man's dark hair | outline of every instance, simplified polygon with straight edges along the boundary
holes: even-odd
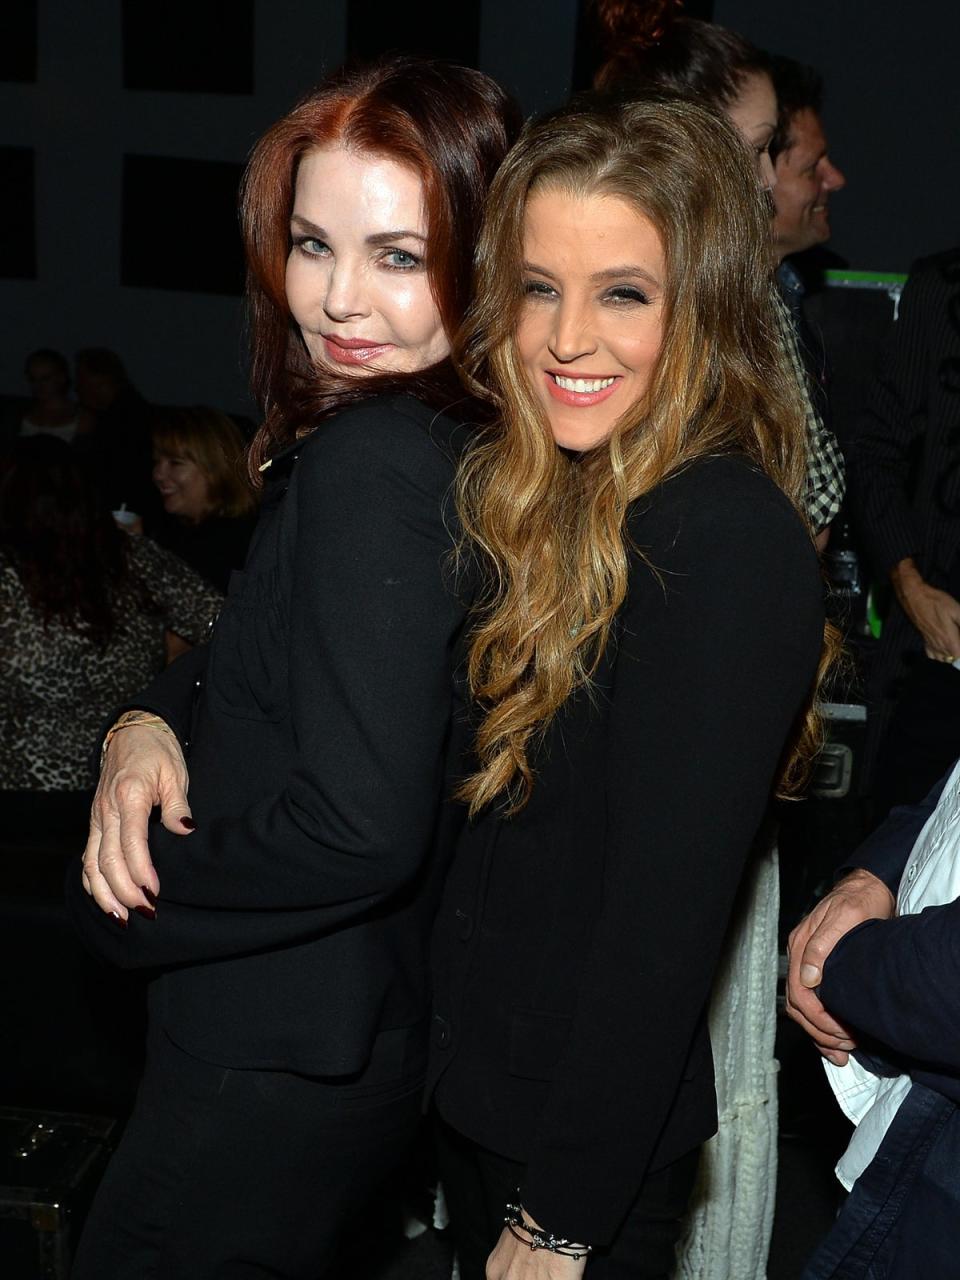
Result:
[[[125,385],[129,379],[121,358],[112,350],[105,348],[87,348],[76,351],[74,362],[89,374],[99,377],[106,377],[119,386]]]
[[[819,115],[822,107],[823,89],[822,77],[815,69],[783,56],[775,55],[770,60],[770,71],[778,102],[778,122],[770,147],[770,154],[773,161],[791,145],[790,128],[794,115],[803,110],[810,110]]]

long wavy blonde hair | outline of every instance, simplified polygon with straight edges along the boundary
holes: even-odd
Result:
[[[626,518],[630,503],[703,454],[744,453],[792,499],[799,513],[805,474],[805,420],[796,380],[781,345],[773,289],[769,208],[745,144],[726,121],[685,100],[653,97],[629,102],[571,106],[527,127],[495,178],[478,247],[475,301],[456,346],[456,359],[473,391],[493,402],[497,420],[472,449],[459,473],[457,499],[466,538],[487,562],[491,584],[471,637],[467,676],[480,711],[475,770],[458,791],[474,813],[498,797],[510,814],[524,805],[533,787],[532,751],[537,740],[574,688],[589,682],[628,590]],[[523,214],[530,193],[545,190],[620,197],[653,222],[663,243],[667,271],[662,348],[645,397],[625,411],[606,441],[576,457],[558,448],[519,361],[515,336],[523,300]],[[784,771],[782,786],[797,783],[820,739],[812,709]]]

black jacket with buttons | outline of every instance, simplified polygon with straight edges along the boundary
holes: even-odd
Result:
[[[210,646],[179,659],[137,703],[163,714],[188,744],[191,807],[198,829],[184,838],[153,824],[149,841],[161,884],[156,921],[132,917],[126,933],[90,902],[73,876],[69,894],[82,935],[103,955],[121,965],[157,967],[151,1007],[175,1042],[199,1057],[229,1066],[274,1067],[325,1077],[363,1070],[379,1034],[421,1025],[427,1014],[426,942],[443,868],[461,810],[440,800],[450,790],[446,763],[459,757],[464,729],[454,714],[454,671],[468,593],[452,567],[453,520],[450,489],[464,429],[412,399],[373,400],[325,421],[308,437],[276,457],[265,475],[263,508],[245,570],[234,577]]]
[[[628,596],[593,686],[568,699],[535,759],[536,781],[529,805],[509,821],[490,810],[462,831],[437,920],[433,953],[436,1009],[432,1038],[430,1082],[440,1113],[453,1127],[486,1148],[526,1164],[523,1205],[545,1228],[571,1239],[603,1246],[614,1237],[647,1173],[685,1154],[714,1132],[717,1112],[705,1009],[733,902],[792,725],[812,686],[822,642],[822,588],[811,540],[782,492],[741,458],[702,458],[630,509],[631,558]]]

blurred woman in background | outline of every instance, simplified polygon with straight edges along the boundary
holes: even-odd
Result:
[[[189,644],[203,640],[222,603],[221,594],[148,538],[131,538],[119,531],[109,513],[103,510],[94,472],[66,444],[44,435],[19,442],[0,486],[0,776],[7,836],[41,839],[46,835],[75,840],[84,828],[95,776],[90,759],[105,716],[116,705],[127,700],[164,666],[164,634],[168,628]]]
[[[256,497],[246,470],[246,443],[237,425],[224,413],[202,406],[191,408],[158,409],[153,430],[153,482],[159,492],[165,512],[152,531],[155,540],[174,553],[220,591],[226,591],[231,571],[242,569],[256,519]]]
[[[37,349],[26,358],[24,369],[31,395],[22,418],[19,435],[23,437],[46,434],[68,443],[91,428],[93,418],[70,397],[70,376],[68,361],[59,351],[48,349]]]

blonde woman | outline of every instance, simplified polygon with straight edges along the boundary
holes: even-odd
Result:
[[[473,819],[460,840],[435,934],[435,1012],[430,1086],[439,1121],[441,1160],[465,1280],[557,1280],[573,1277],[667,1277],[702,1143],[717,1125],[706,1007],[734,899],[772,790],[797,782],[817,736],[809,703],[823,652],[824,626],[817,560],[800,506],[804,482],[804,414],[780,343],[770,276],[768,212],[743,143],[727,123],[686,101],[653,99],[617,107],[569,109],[528,128],[495,179],[480,244],[477,296],[460,349],[467,376],[496,405],[500,420],[461,468],[460,514],[494,585],[475,623],[467,671],[479,718],[474,763],[460,790]]]
[[[165,511],[152,536],[220,589],[226,591],[232,571],[242,569],[256,520],[257,497],[246,474],[247,445],[239,428],[226,414],[205,406],[159,411],[153,431],[153,479]]]

